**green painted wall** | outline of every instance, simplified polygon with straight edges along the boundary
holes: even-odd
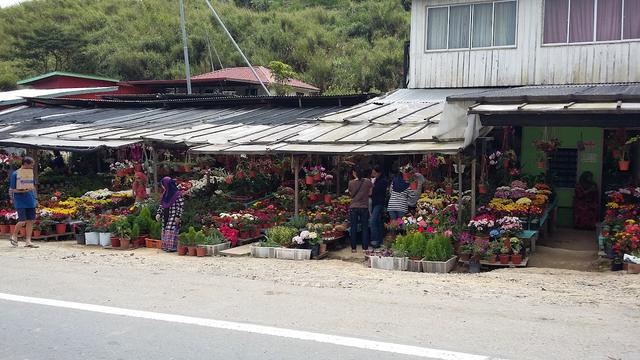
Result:
[[[549,127],[547,131],[549,139],[555,137],[559,139],[561,143],[560,148],[577,148],[578,142],[582,141],[587,144],[586,150],[579,152],[578,158],[578,166],[577,178],[584,171],[591,171],[594,175],[594,180],[601,186],[601,175],[603,148],[603,129],[586,127],[580,128],[558,127],[553,128]],[[522,130],[522,143],[521,156],[523,173],[535,175],[540,174],[542,170],[537,168],[538,153],[532,143],[535,139],[544,139],[544,128],[540,127],[524,127]],[[558,200],[558,214],[557,225],[562,226],[571,227],[573,223],[573,216],[572,205],[574,193],[574,188],[557,188]]]

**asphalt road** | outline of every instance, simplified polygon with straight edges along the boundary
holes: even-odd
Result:
[[[402,287],[383,293],[354,289],[309,288],[265,281],[238,279],[226,276],[190,272],[155,270],[151,272],[99,264],[66,263],[61,261],[0,257],[0,359],[343,359],[458,359],[463,360],[496,358],[511,359],[639,359],[640,353],[635,336],[638,320],[637,309],[623,309],[607,306],[581,307],[487,298],[481,301],[470,298],[454,299],[426,293],[422,297],[404,296]],[[160,318],[156,320],[128,314],[117,314],[84,309],[2,300],[2,294],[8,294],[152,312]],[[204,321],[209,319],[232,323],[274,327],[270,334],[172,320],[172,315],[183,315]],[[437,356],[409,356],[393,350],[406,344]],[[312,332],[317,341],[303,340],[288,330]],[[356,338],[350,343],[343,344],[333,339],[331,335]],[[373,341],[371,347],[360,348],[364,341]]]

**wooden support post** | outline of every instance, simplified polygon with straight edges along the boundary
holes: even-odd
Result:
[[[298,216],[299,212],[299,174],[300,168],[299,161],[298,157],[293,156],[294,170],[294,192],[295,202],[294,200],[295,208],[295,216]]]
[[[458,190],[459,194],[458,205],[458,222],[461,226],[462,222],[462,207],[463,189],[463,185],[462,183],[463,179],[462,174],[463,176],[462,167],[462,157],[460,152],[459,151],[457,160],[458,166],[458,179],[459,183]]]
[[[152,161],[152,165],[153,169],[152,172],[153,192],[157,194],[159,190],[158,185],[158,157],[156,148],[152,145],[151,151]]]
[[[337,156],[336,175],[336,194],[338,197],[341,196],[341,166],[340,168],[341,162],[341,157],[339,156]]]
[[[475,217],[476,213],[476,187],[477,189],[476,182],[476,171],[477,160],[475,157],[475,149],[474,151],[474,157],[472,161],[471,176],[471,218]]]

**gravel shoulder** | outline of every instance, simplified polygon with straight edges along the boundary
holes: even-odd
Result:
[[[444,297],[479,299],[491,298],[516,299],[534,304],[548,304],[582,306],[598,306],[602,305],[621,306],[634,309],[640,308],[640,275],[630,275],[623,272],[585,272],[557,269],[537,268],[505,269],[477,274],[431,274],[387,271],[367,268],[361,264],[336,260],[308,261],[291,261],[270,259],[210,257],[204,258],[181,257],[154,249],[139,249],[131,251],[112,250],[77,245],[73,242],[60,242],[40,243],[39,249],[11,248],[7,242],[0,242],[0,262],[3,257],[34,259],[58,264],[63,263],[87,264],[116,267],[127,266],[145,271],[161,271],[193,272],[241,279],[270,281],[277,283],[302,287],[364,289],[383,294],[396,294],[400,291],[408,295],[423,294],[437,294]]]

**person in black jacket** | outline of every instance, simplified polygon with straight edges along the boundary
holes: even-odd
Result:
[[[387,179],[383,174],[380,165],[375,165],[371,175],[373,179],[373,187],[371,197],[371,214],[369,223],[371,236],[371,245],[376,248],[382,245],[383,239],[383,229],[384,231],[382,215],[384,214],[387,195],[387,190],[389,185]]]

